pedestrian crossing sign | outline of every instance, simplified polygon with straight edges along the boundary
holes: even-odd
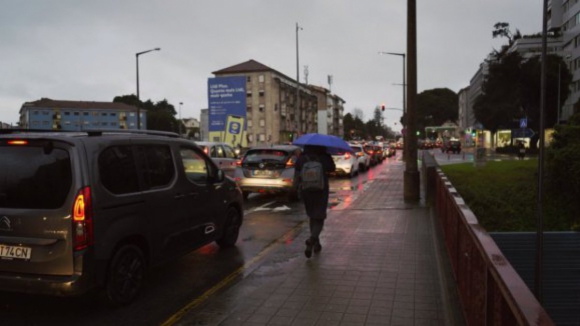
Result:
[[[527,118],[524,118],[520,119],[520,128],[526,128],[527,126]]]

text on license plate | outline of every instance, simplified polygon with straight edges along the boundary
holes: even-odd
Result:
[[[30,259],[31,255],[32,248],[26,247],[1,245],[0,243],[0,258],[23,259]]]
[[[266,176],[271,174],[270,171],[266,170],[254,170],[253,172],[255,176]]]

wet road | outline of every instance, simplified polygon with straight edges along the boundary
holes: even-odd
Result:
[[[0,319],[2,325],[44,325],[48,324],[71,325],[158,325],[169,320],[185,308],[194,306],[202,302],[213,293],[231,285],[257,268],[262,260],[270,256],[279,244],[294,239],[307,221],[302,202],[289,202],[286,197],[267,194],[251,194],[244,208],[245,221],[236,247],[221,251],[216,244],[207,245],[181,258],[150,271],[147,277],[145,289],[137,301],[127,307],[115,309],[108,306],[99,292],[78,298],[60,298],[37,296],[8,294],[4,293],[0,294]],[[402,164],[398,157],[389,158],[375,167],[352,178],[332,178],[330,182],[331,191],[329,203],[329,209],[341,209],[346,207],[368,188],[373,179],[381,177],[381,173],[391,164]]]

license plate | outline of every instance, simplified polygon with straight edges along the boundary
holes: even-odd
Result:
[[[19,246],[13,246],[1,245],[0,243],[0,258],[5,259],[26,259],[26,260],[30,259],[31,255],[32,248]]]
[[[253,172],[254,174],[252,175],[257,176],[267,176],[271,174],[270,171],[266,170],[254,170]]]

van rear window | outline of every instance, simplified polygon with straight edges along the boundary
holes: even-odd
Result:
[[[0,208],[45,209],[54,209],[62,207],[70,191],[72,180],[71,164],[69,154],[65,149],[54,149],[47,153],[43,147],[33,146],[1,146],[0,151]]]

